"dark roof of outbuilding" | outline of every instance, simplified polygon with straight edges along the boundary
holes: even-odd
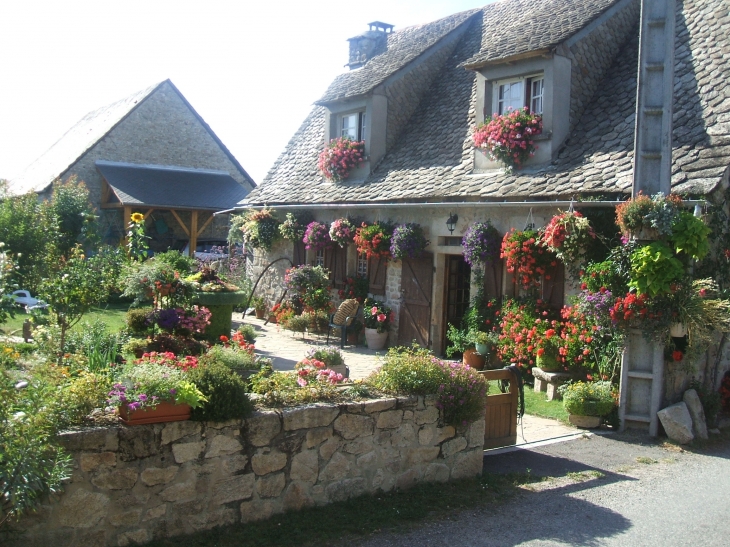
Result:
[[[134,110],[163,85],[169,85],[191,111],[246,180],[255,188],[255,183],[233,155],[171,81],[167,79],[113,103],[88,113],[68,131],[42,155],[25,169],[19,176],[10,181],[9,192],[17,195],[29,192],[41,192],[48,188],[54,180],[61,176],[96,144],[102,139]]]
[[[121,203],[127,205],[142,205],[167,208],[209,210],[217,211],[229,209],[246,196],[248,192],[226,172],[221,171],[150,165],[142,165],[103,161],[96,161],[95,165]]]
[[[483,7],[484,18],[482,47],[479,52],[464,61],[463,66],[474,67],[511,57],[555,47],[583,28],[619,0],[501,0]]]
[[[344,73],[336,77],[322,97],[318,100],[316,104],[324,104],[343,99],[352,98],[366,94],[382,83],[389,77],[434,45],[466,21],[471,16],[481,12],[476,9],[455,14],[427,24],[409,27],[387,34],[387,46],[385,51],[370,60],[361,68]]]
[[[554,162],[508,175],[499,169],[474,174],[471,132],[474,125],[474,73],[460,68],[459,64],[484,50],[483,20],[475,17],[455,49],[453,61],[447,63],[417,107],[406,130],[364,182],[329,183],[317,172],[317,156],[324,144],[324,107],[315,107],[258,188],[251,193],[245,203],[335,203],[458,201],[549,199],[566,198],[580,194],[630,194],[632,180],[638,50],[638,30],[627,40]],[[725,82],[730,78],[730,0],[681,0],[677,2],[672,184],[675,191],[703,194],[714,190],[730,166],[730,92]],[[523,0],[504,0],[503,4]]]

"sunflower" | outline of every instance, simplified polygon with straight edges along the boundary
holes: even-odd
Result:
[[[144,216],[142,213],[136,212],[131,215],[131,221],[135,223],[139,223],[143,221],[144,220]]]

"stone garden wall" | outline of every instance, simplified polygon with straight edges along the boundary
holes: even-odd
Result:
[[[382,398],[343,406],[325,404],[275,411],[256,412],[250,419],[217,424],[187,421],[142,426],[101,428],[61,434],[62,444],[73,454],[74,472],[63,493],[44,503],[37,513],[24,517],[17,526],[22,534],[9,538],[7,546],[120,546],[203,530],[221,525],[265,519],[274,514],[338,502],[364,493],[410,487],[420,482],[442,482],[480,474],[485,421],[477,421],[460,430],[439,426],[439,412],[433,398]]]

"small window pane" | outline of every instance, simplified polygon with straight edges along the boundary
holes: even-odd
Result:
[[[357,260],[357,275],[363,277],[367,277],[368,273],[368,262],[366,254],[359,254]]]
[[[521,81],[499,85],[498,114],[505,114],[510,108],[514,110],[521,109],[523,106],[523,82]]]
[[[341,137],[347,137],[353,140],[358,140],[358,114],[350,114],[342,117],[341,133],[340,134]]]
[[[532,81],[532,98],[531,102],[530,107],[531,112],[539,114],[542,114],[543,110],[544,79],[538,79]]]
[[[325,262],[324,257],[324,249],[320,249],[316,251],[315,260],[315,266],[320,266],[324,267]]]

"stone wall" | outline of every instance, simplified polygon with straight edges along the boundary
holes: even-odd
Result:
[[[322,404],[276,411],[258,411],[249,419],[222,423],[180,422],[130,427],[101,428],[61,434],[61,442],[73,454],[74,472],[62,495],[44,503],[38,512],[24,518],[18,526],[25,534],[11,538],[4,546],[123,546],[212,528],[216,526],[265,519],[277,513],[339,502],[361,494],[408,488],[420,482],[443,482],[481,474],[484,420],[477,421],[462,430],[439,426],[439,412],[432,397],[380,399],[341,405]]]

